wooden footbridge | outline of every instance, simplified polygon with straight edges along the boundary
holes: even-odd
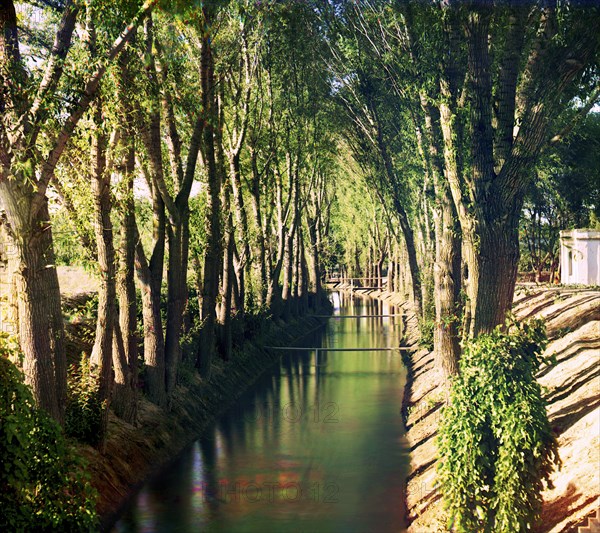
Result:
[[[364,291],[383,290],[387,288],[388,282],[388,276],[383,277],[357,278],[335,277],[329,277],[325,279],[325,285],[331,289],[341,289],[353,291]]]

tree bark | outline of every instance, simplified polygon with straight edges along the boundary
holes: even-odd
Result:
[[[237,312],[243,317],[245,312],[244,308],[245,300],[245,278],[246,268],[251,268],[252,263],[251,260],[250,237],[249,237],[247,216],[244,204],[241,181],[240,177],[241,173],[239,157],[239,153],[228,151],[231,184],[233,193],[236,217],[236,224],[239,229],[242,243],[241,257],[236,268],[236,273],[242,306]]]
[[[202,38],[201,63],[202,101],[206,122],[203,135],[204,144],[204,161],[207,169],[208,179],[208,193],[206,211],[206,225],[208,240],[205,251],[202,302],[202,317],[204,324],[201,333],[201,340],[196,364],[203,378],[208,378],[211,370],[211,365],[215,352],[215,337],[216,307],[219,279],[219,267],[221,259],[221,238],[222,234],[220,214],[221,208],[220,196],[221,188],[221,177],[216,163],[215,130],[219,116],[215,90],[214,69],[210,32],[205,32]],[[206,25],[209,29],[211,21],[206,8],[202,8]]]
[[[45,410],[56,420],[63,424],[66,399],[66,361],[63,326],[58,279],[56,271],[47,204],[44,204],[30,226],[25,224],[14,224],[18,214],[3,200],[7,218],[6,227],[10,249],[15,252],[15,284],[17,289],[18,323],[19,340],[24,357],[23,366],[26,382],[31,388],[37,405]]]
[[[445,179],[441,148],[442,136],[439,121],[439,115],[434,115],[434,111],[428,103],[425,93],[420,93],[420,101],[425,119],[425,129],[427,146],[421,146],[424,162],[424,171],[432,174],[436,198],[434,213],[435,251],[434,278],[435,312],[434,347],[438,366],[446,379],[458,372],[458,364],[460,356],[459,328],[461,277],[461,244],[460,227],[447,178]]]
[[[119,255],[119,269],[117,275],[117,295],[119,303],[118,331],[116,324],[113,349],[118,349],[117,356],[122,351],[124,359],[123,370],[115,373],[115,390],[113,407],[118,416],[131,423],[135,423],[137,419],[138,379],[137,299],[135,281],[135,270],[136,228],[134,195],[135,147],[134,138],[133,107],[129,98],[130,76],[128,66],[129,56],[124,54],[119,60],[120,73],[118,89],[122,110],[121,122],[123,131],[122,140],[126,152],[120,170],[125,186],[121,200],[121,221]],[[120,335],[122,348],[117,340]]]
[[[161,261],[164,250],[164,243],[157,242],[149,265],[143,249],[136,230],[136,272],[141,286],[142,312],[144,331],[144,386],[146,394],[150,400],[157,405],[166,406],[166,387],[164,353],[164,336],[160,311],[160,286],[156,270],[157,264]]]
[[[103,406],[103,429],[102,442],[104,441],[108,424],[108,411],[111,399],[113,380],[112,362],[113,358],[113,331],[117,315],[116,304],[116,274],[112,224],[110,216],[112,205],[110,189],[110,176],[107,171],[106,164],[106,151],[107,141],[99,126],[102,120],[102,112],[99,102],[94,107],[94,130],[92,134],[91,153],[91,186],[94,205],[94,232],[96,240],[98,265],[100,277],[100,286],[98,294],[98,305],[95,340],[91,356],[91,368],[99,375],[99,398]]]

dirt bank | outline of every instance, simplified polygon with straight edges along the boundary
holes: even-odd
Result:
[[[546,354],[555,353],[557,365],[539,371],[538,378],[545,389],[550,421],[558,437],[562,469],[553,475],[554,489],[545,491],[542,520],[536,532],[541,533],[577,532],[578,526],[587,525],[589,517],[596,513],[600,505],[600,292],[581,289],[522,287],[517,290],[514,305],[515,316],[522,319],[538,316],[546,320],[549,343]],[[407,390],[404,411],[406,418],[407,436],[411,449],[411,462],[406,491],[407,507],[411,524],[408,531],[418,533],[446,531],[446,519],[436,485],[435,471],[436,455],[435,437],[445,397],[441,390],[432,354],[425,350],[415,350],[409,361],[412,380]]]
[[[260,344],[248,342],[242,351],[227,363],[218,361],[211,377],[207,382],[202,382],[193,371],[182,372],[182,384],[176,390],[169,410],[159,408],[142,398],[139,407],[139,419],[137,428],[111,415],[109,426],[109,434],[105,448],[102,453],[91,447],[82,447],[82,453],[88,459],[92,482],[99,492],[98,512],[101,517],[103,530],[109,529],[115,521],[119,511],[140,484],[172,459],[189,444],[198,438],[204,428],[235,401],[264,371],[280,357],[280,353],[270,352],[260,346],[272,344],[283,345],[290,344],[322,325],[323,320],[306,317],[286,324],[270,325],[268,333],[263,335]]]

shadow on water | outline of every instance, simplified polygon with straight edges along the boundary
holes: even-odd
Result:
[[[269,371],[195,443],[167,468],[144,486],[115,526],[114,532],[170,532],[221,531],[225,532],[402,531],[404,527],[402,493],[408,465],[408,452],[400,410],[406,372],[397,351],[284,351],[279,363]],[[397,311],[385,302],[333,293],[335,313],[325,328],[302,340],[301,346],[316,348],[377,348],[399,346],[401,319],[392,317]],[[338,318],[360,314],[361,318]]]

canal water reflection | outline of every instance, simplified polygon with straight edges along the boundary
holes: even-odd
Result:
[[[114,528],[115,532],[272,532],[403,531],[402,491],[408,464],[408,453],[400,411],[406,373],[398,351],[319,351],[284,351],[279,364],[266,374],[192,446],[163,472],[143,487]],[[301,346],[346,348],[397,347],[400,339],[401,318],[374,318],[363,315],[394,315],[395,308],[375,300],[333,293],[332,298],[337,316],[360,315],[364,318],[331,318],[322,330],[304,339]]]

